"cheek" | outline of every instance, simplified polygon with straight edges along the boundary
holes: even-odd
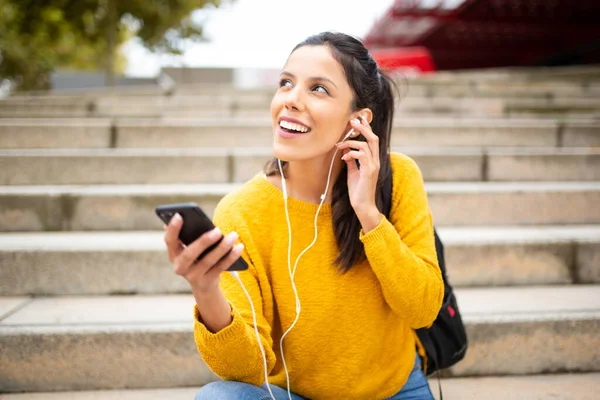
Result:
[[[271,101],[270,107],[270,111],[273,118],[277,117],[282,106],[282,100],[281,96],[277,92],[273,97]]]
[[[321,123],[319,126],[321,134],[326,137],[326,141],[335,143],[351,128],[348,128],[349,116],[346,115],[345,110],[337,110],[327,109],[321,114],[319,119]]]

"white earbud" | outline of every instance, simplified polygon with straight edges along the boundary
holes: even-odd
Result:
[[[342,140],[342,142],[346,140],[355,132],[354,129],[351,129],[345,136]]]
[[[341,141],[342,142],[346,140],[355,134],[355,130],[352,128],[344,137]],[[365,117],[361,115],[356,119],[352,121],[356,121],[354,122],[358,123],[360,122],[358,118],[362,119],[362,120],[366,121],[366,117]]]

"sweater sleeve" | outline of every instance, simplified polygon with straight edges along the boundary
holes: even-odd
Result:
[[[263,312],[263,306],[271,300],[262,298],[266,294],[270,297],[270,288],[262,288],[261,283],[266,284],[266,279],[261,279],[260,274],[252,261],[251,253],[247,250],[252,247],[243,238],[249,238],[245,233],[243,227],[234,228],[240,236],[240,240],[246,247],[242,256],[249,266],[249,270],[237,272],[251,298],[255,311],[259,336],[258,340],[254,326],[252,308],[238,280],[228,273],[222,273],[220,285],[231,306],[232,323],[217,333],[210,332],[202,322],[198,310],[198,305],[194,305],[194,338],[198,349],[203,359],[212,371],[225,380],[234,380],[259,386],[265,382],[263,357],[259,345],[259,339],[266,356],[268,374],[274,368],[276,358],[272,349],[271,328]],[[215,212],[215,225],[220,227],[225,234],[234,230],[230,219],[217,208]]]
[[[444,287],[437,259],[433,231],[433,224],[421,173],[415,162],[406,156],[402,156],[402,161],[393,162],[394,180],[390,220],[383,218],[378,226],[366,234],[361,231],[360,239],[364,245],[367,258],[380,283],[385,300],[393,311],[405,317],[411,327],[417,329],[430,325],[437,316],[443,300]]]

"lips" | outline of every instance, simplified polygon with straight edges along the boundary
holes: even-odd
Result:
[[[302,134],[310,132],[311,128],[304,124],[300,121],[296,119],[289,117],[280,117],[279,126],[283,131],[294,134]]]

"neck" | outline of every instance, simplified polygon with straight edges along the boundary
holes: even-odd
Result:
[[[331,162],[334,155],[335,148],[330,153],[318,158],[307,160],[289,162],[287,166],[286,177],[286,184],[289,196],[302,201],[318,204],[321,200],[321,196],[325,190]],[[330,203],[333,187],[341,171],[343,164],[340,153],[338,150],[333,166],[328,191],[325,199],[325,203]]]

